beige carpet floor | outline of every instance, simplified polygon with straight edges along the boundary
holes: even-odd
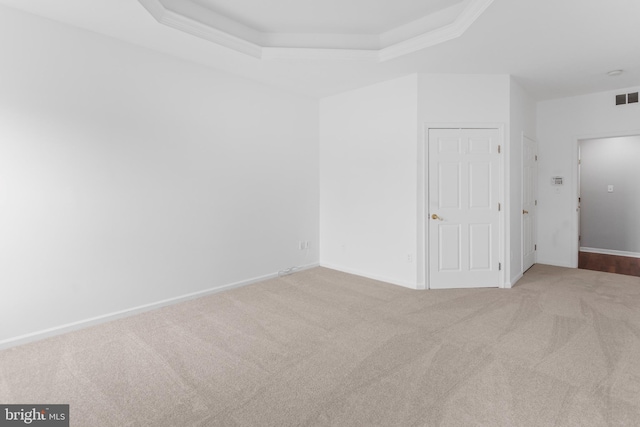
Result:
[[[70,403],[71,426],[300,426],[311,425],[354,426],[640,426],[640,278],[582,270],[535,265],[512,291],[495,289],[416,291],[319,268],[202,298],[0,352],[0,403]]]

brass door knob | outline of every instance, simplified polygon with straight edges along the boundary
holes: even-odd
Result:
[[[436,214],[432,214],[431,218],[434,220],[438,220],[442,221],[443,219]]]
[[[524,213],[522,214],[528,214],[530,213],[526,210],[521,211]]]

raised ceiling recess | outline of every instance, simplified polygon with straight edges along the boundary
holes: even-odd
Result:
[[[423,49],[461,36],[494,0],[269,0],[138,0],[158,22],[254,57],[261,59],[327,59],[385,61]]]

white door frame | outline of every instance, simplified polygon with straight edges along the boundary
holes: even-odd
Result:
[[[499,197],[502,207],[499,217],[499,256],[502,267],[500,274],[499,288],[510,287],[505,279],[509,264],[505,257],[505,253],[509,253],[509,229],[505,226],[508,222],[509,203],[508,181],[504,178],[508,172],[509,151],[505,139],[505,125],[501,123],[478,123],[472,122],[450,123],[435,123],[427,122],[423,125],[421,141],[418,148],[418,204],[418,220],[417,224],[418,238],[417,262],[418,274],[418,289],[430,289],[429,282],[429,272],[428,253],[429,231],[427,214],[428,210],[428,200],[427,193],[429,186],[429,176],[428,171],[429,159],[428,138],[430,129],[498,129],[502,160],[498,173],[499,179]]]
[[[574,135],[572,149],[573,153],[572,174],[573,179],[571,193],[573,196],[573,205],[575,212],[572,228],[572,240],[575,244],[574,249],[571,254],[571,263],[570,267],[578,268],[580,245],[579,237],[580,233],[580,212],[578,202],[580,195],[580,186],[579,188],[580,172],[579,164],[580,158],[580,140],[598,139],[624,137],[640,135],[640,129],[635,130],[602,132],[584,135]]]
[[[522,185],[521,192],[521,206],[524,206],[524,174],[524,140],[525,138],[535,143],[536,147],[536,157],[538,147],[537,140],[529,136],[524,132],[522,132],[521,139],[522,154],[521,157],[521,175],[522,173],[521,181]],[[524,221],[523,219],[520,224],[521,224],[521,271],[520,275],[521,277],[524,273]],[[534,193],[534,198],[537,202],[538,196],[538,165],[536,161],[536,172],[534,180],[535,184]],[[537,243],[537,233],[538,229],[537,224],[537,205],[535,216],[536,220],[534,224],[535,230],[534,234],[536,235],[535,240]],[[534,253],[534,265],[537,261],[537,250]]]

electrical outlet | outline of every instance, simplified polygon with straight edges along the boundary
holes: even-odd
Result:
[[[412,263],[413,261],[413,255],[411,254],[407,254],[407,261],[408,263]]]
[[[309,241],[305,241],[305,248],[307,251],[310,247],[310,243]]]

